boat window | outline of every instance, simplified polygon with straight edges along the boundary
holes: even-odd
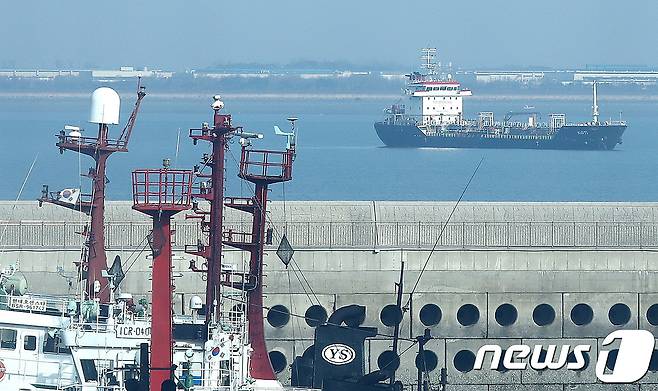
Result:
[[[0,328],[0,349],[12,350],[16,350],[17,331],[12,329],[4,329]]]
[[[46,333],[45,336],[43,346],[43,352],[46,353],[60,354],[63,353],[70,353],[70,349],[64,346],[63,345],[61,340],[59,336],[52,337],[50,333]]]
[[[94,360],[86,359],[81,359],[80,361],[82,368],[85,382],[90,381],[94,381],[98,380],[98,374]]]
[[[37,340],[36,336],[30,335],[28,335],[24,337],[24,345],[23,347],[25,351],[35,351],[37,346]]]
[[[447,87],[443,86],[440,88],[442,91],[446,90],[446,88]]]

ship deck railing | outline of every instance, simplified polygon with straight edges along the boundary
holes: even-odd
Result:
[[[23,371],[14,371],[10,368],[30,368],[31,373],[40,374],[38,377],[42,378],[41,383],[51,387],[57,387],[56,390],[67,390],[75,384],[64,384],[61,374],[76,374],[77,370],[74,363],[65,363],[56,359],[52,359],[48,360],[44,358],[40,359],[35,359],[29,358],[25,355],[18,357],[11,357],[7,355],[3,355],[2,360],[6,368],[4,375],[15,376],[22,376],[35,378],[36,376],[23,373]],[[47,377],[43,375],[43,367],[48,366],[50,370],[56,364],[58,368],[56,380],[51,377]],[[6,389],[3,386],[2,390]]]
[[[21,296],[17,295],[4,294],[0,295],[0,309],[28,313],[47,315],[66,316],[68,306],[72,299],[67,297],[53,295],[37,294],[29,293]]]
[[[113,322],[110,323],[108,317],[97,316],[94,320],[80,320],[80,317],[77,315],[72,318],[69,328],[100,333],[115,333],[117,324],[118,325],[130,324],[139,322],[146,323],[150,322],[150,318],[146,316],[127,316],[123,318],[116,316],[112,318]]]
[[[458,121],[444,124],[440,124],[435,121],[436,115],[418,115],[396,114],[390,114],[385,118],[383,122],[390,125],[402,125],[400,126],[414,125],[424,129],[424,133],[431,135],[443,134],[453,132],[471,133],[476,132],[488,132],[493,134],[507,130],[512,129],[530,132],[536,130],[546,131],[551,130],[548,123],[538,123],[532,126],[524,122],[503,122],[497,121],[489,125],[481,123],[481,120],[466,119],[462,119]],[[450,126],[455,127],[451,130]],[[449,128],[442,128],[446,126]]]
[[[240,389],[250,389],[248,388],[239,388],[239,379],[233,376],[236,373],[224,368],[218,369],[203,369],[203,363],[198,361],[191,361],[191,366],[190,375],[192,376],[194,385],[191,389],[195,391],[230,391]],[[185,378],[182,368],[178,367],[174,373],[175,379],[182,382]],[[284,386],[284,390],[295,391],[309,391],[314,389],[310,388],[300,387]],[[232,354],[232,359],[240,359],[239,354]],[[229,383],[235,383],[232,385]],[[246,386],[247,384],[242,385]]]
[[[580,122],[566,123],[565,127],[566,126],[588,127],[589,126],[625,126],[627,125],[626,121],[620,120],[605,120],[607,121],[595,123],[597,122]]]
[[[97,385],[93,385],[94,391],[125,391],[125,387],[121,385],[113,385],[109,386]],[[71,385],[60,388],[63,391],[81,391],[88,390],[90,386],[88,385],[76,384]]]

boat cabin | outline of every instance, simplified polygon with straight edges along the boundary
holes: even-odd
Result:
[[[434,126],[443,126],[453,124],[461,124],[463,117],[463,97],[472,95],[471,91],[467,89],[462,89],[459,82],[455,81],[423,81],[419,82],[414,82],[409,85],[408,92],[409,97],[408,114],[417,117],[419,124]]]

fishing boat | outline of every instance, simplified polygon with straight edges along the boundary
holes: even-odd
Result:
[[[133,174],[134,210],[154,215],[154,229],[144,238],[151,247],[153,263],[151,304],[144,300],[135,301],[132,295],[121,290],[125,273],[119,256],[108,268],[104,237],[105,193],[107,160],[114,152],[127,152],[145,89],[138,85],[137,100],[127,123],[117,138],[111,138],[110,128],[119,123],[120,97],[114,90],[103,86],[92,93],[90,122],[99,128],[93,137],[83,136],[81,127],[68,125],[56,135],[59,152],[72,151],[92,157],[96,164],[86,175],[92,182],[90,195],[71,188],[53,192],[45,185],[38,204],[52,204],[80,212],[90,218],[80,234],[85,238],[80,260],[76,260],[78,293],[70,296],[50,296],[27,291],[27,280],[21,275],[19,263],[5,267],[0,274],[0,386],[3,390],[18,391],[51,389],[72,391],[155,390],[170,386],[193,390],[280,390],[265,348],[262,312],[262,264],[267,195],[269,184],[291,180],[295,150],[295,129],[288,133],[276,130],[289,140],[285,151],[254,150],[249,140],[263,135],[247,133],[232,124],[231,115],[220,113],[224,106],[219,95],[213,98],[213,124],[203,123],[200,128],[189,130],[193,142],[205,141],[212,143],[213,155],[202,158],[202,165],[188,171],[170,169],[166,158],[163,167],[153,170],[136,170]],[[189,210],[191,218],[197,218],[205,240],[186,247],[186,251],[204,259],[204,266],[190,265],[193,270],[205,274],[208,285],[205,303],[199,295],[192,297],[189,304],[190,315],[173,315],[171,294],[175,283],[171,273],[171,232],[162,236],[162,215]],[[253,198],[224,198],[224,154],[229,141],[239,138],[242,144],[241,177],[255,184],[256,192]],[[253,234],[223,232],[221,217],[224,205],[237,208],[253,216],[255,230]],[[221,264],[221,245],[230,245],[251,252],[250,270],[239,272]],[[169,192],[180,191],[174,199]]]

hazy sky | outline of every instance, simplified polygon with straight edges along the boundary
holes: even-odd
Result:
[[[327,60],[366,64],[370,62],[405,65],[417,63],[418,48],[429,45],[439,47],[441,61],[452,61],[456,66],[484,68],[507,65],[581,66],[587,64],[629,64],[658,65],[658,1],[652,0],[482,0],[478,1],[456,0],[407,1],[371,0],[256,0],[179,0],[144,1],[136,0],[4,0],[0,14],[0,67],[115,67],[121,65],[147,66],[178,70],[199,68],[222,63],[242,62],[283,63],[299,60]]]

